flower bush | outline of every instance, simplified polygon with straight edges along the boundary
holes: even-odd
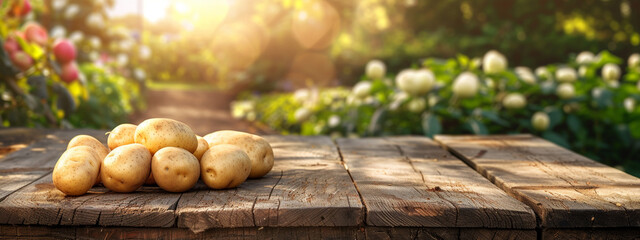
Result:
[[[394,81],[391,75],[380,77],[380,68],[384,72],[385,67],[375,60],[367,66],[366,74],[351,90],[343,87],[324,89],[301,89],[293,93],[281,93],[265,95],[244,95],[232,105],[234,116],[262,122],[283,133],[309,135],[324,134],[339,137],[419,134],[431,137],[436,134],[499,134],[532,133],[592,158],[611,165],[623,167],[636,175],[640,175],[640,164],[634,157],[640,149],[640,111],[634,103],[640,98],[640,63],[636,54],[630,56],[624,72],[620,66],[624,60],[605,51],[598,54],[584,53],[566,63],[542,66],[533,71],[525,67],[508,68],[507,59],[497,51],[490,51],[480,60],[461,55],[452,59],[428,58],[419,66],[404,70],[397,74]]]
[[[56,26],[47,31],[46,27],[35,21],[35,12],[40,13],[47,12],[48,2],[24,0],[0,0],[0,46],[0,92],[2,96],[0,100],[0,120],[4,127],[24,126],[29,127],[78,127],[111,128],[124,121],[133,108],[142,104],[135,96],[139,95],[139,84],[114,72],[122,72],[114,64],[98,62],[86,57],[87,45],[92,41],[95,49],[99,48],[99,38],[92,36],[89,41],[82,41],[84,34],[79,29],[67,36],[65,27]],[[87,8],[82,8],[77,5],[69,4],[64,12],[70,18],[77,17],[79,10],[84,14],[91,14]],[[54,1],[52,8],[58,10],[65,7],[66,1]],[[92,24],[97,25],[95,18]],[[56,11],[54,15],[62,12]]]

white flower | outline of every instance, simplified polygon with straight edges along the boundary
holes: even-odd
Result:
[[[361,99],[365,98],[370,94],[372,86],[371,82],[365,81],[360,81],[362,82],[358,82],[353,88],[353,93],[356,97]]]
[[[53,9],[57,11],[61,10],[67,3],[67,0],[53,0],[51,3]]]
[[[556,94],[562,99],[567,99],[571,98],[575,96],[575,90],[574,86],[570,83],[563,83],[559,85],[556,90]]]
[[[144,80],[146,77],[146,73],[140,68],[135,68],[134,73],[134,77],[139,80]]]
[[[92,13],[87,17],[86,22],[88,26],[95,29],[99,29],[104,27],[104,19],[102,15],[98,13]]]
[[[459,97],[466,98],[475,96],[478,90],[479,86],[479,81],[476,75],[470,72],[464,72],[459,75],[455,80],[453,84],[453,93]]]
[[[580,77],[584,77],[585,76],[588,69],[587,66],[580,66],[578,70],[578,73]]]
[[[425,69],[415,70],[407,69],[402,71],[397,75],[396,80],[396,84],[399,89],[409,94],[414,95],[418,95],[423,94],[428,92],[432,89],[435,82],[435,77],[433,73],[429,70]]]
[[[84,34],[82,32],[78,31],[75,31],[71,33],[69,37],[69,40],[75,44],[77,44],[83,40],[84,38]]]
[[[618,88],[619,86],[619,82],[616,80],[605,80],[605,82],[609,87],[614,88]]]
[[[302,103],[308,100],[310,96],[310,93],[308,89],[299,89],[294,92],[293,97],[294,100],[299,103]]]
[[[51,29],[50,34],[51,38],[57,39],[60,38],[64,38],[66,35],[66,28],[60,25],[56,25]]]
[[[64,13],[64,18],[68,20],[70,20],[76,16],[80,11],[80,7],[76,4],[70,4],[72,5],[68,5]]]
[[[575,69],[568,67],[562,67],[556,70],[556,78],[558,82],[572,82],[576,81],[577,77],[577,73],[576,73]]]
[[[531,121],[533,126],[536,130],[543,131],[547,129],[550,121],[548,114],[544,112],[536,112],[532,117]]]
[[[400,105],[406,100],[409,98],[409,94],[405,92],[401,91],[397,92],[395,92],[392,97],[393,99],[393,100],[389,106],[390,110],[397,110]]]
[[[118,54],[116,58],[116,62],[118,66],[122,67],[126,65],[127,65],[128,61],[129,60],[127,55],[123,53],[119,54]]]
[[[408,102],[407,106],[408,110],[415,113],[419,113],[423,111],[424,110],[426,106],[426,102],[424,98],[415,98]]]
[[[485,82],[488,88],[492,89],[496,87],[495,81],[491,78],[485,78]]]
[[[490,74],[495,73],[499,73],[503,71],[507,68],[507,61],[506,57],[497,51],[493,50],[491,50],[484,55],[483,62],[483,68],[484,72]]]
[[[373,79],[381,79],[385,76],[386,70],[385,64],[382,61],[378,60],[372,60],[367,63],[366,68],[366,74],[368,78]]]
[[[135,44],[135,42],[134,41],[130,39],[126,39],[119,42],[119,46],[120,50],[125,51],[129,51]]]
[[[439,99],[440,98],[434,95],[430,95],[428,98],[428,102],[429,106],[433,107],[434,106],[438,103]]]
[[[150,58],[152,53],[150,48],[149,47],[145,45],[141,45],[139,49],[139,54],[141,59],[145,60]]]
[[[91,37],[90,37],[88,41],[92,48],[97,49],[101,47],[101,41],[99,37],[93,36]]]
[[[304,121],[308,119],[313,113],[310,109],[303,107],[298,109],[297,109],[294,114],[294,117],[295,121],[299,123]]]
[[[523,94],[517,93],[510,93],[504,97],[502,103],[505,108],[510,109],[520,109],[526,106],[526,99]]]
[[[595,60],[595,56],[592,52],[586,51],[582,51],[584,52],[579,53],[576,58],[576,62],[581,65],[587,65],[593,63]]]
[[[337,127],[340,123],[341,120],[339,116],[335,115],[331,115],[328,120],[328,126],[331,128]]]
[[[635,108],[635,99],[628,97],[629,98],[625,98],[623,103],[625,108],[627,112],[633,112],[633,111]]]
[[[99,53],[95,51],[91,51],[88,56],[89,58],[92,62],[96,62],[99,58],[100,57]]]
[[[536,68],[535,73],[535,75],[539,78],[548,79],[550,78],[550,74],[546,67],[541,66],[541,67]]]
[[[528,67],[524,67],[520,66],[521,67],[516,67],[515,70],[516,73],[520,78],[523,82],[530,84],[535,84],[536,80],[534,75],[532,71]]]
[[[631,68],[635,68],[640,67],[640,54],[636,53],[635,53],[631,55],[630,55],[628,59],[628,66]]]
[[[607,63],[602,69],[602,78],[606,81],[617,81],[620,77],[621,71],[619,66],[613,63]]]
[[[600,98],[604,90],[604,89],[600,87],[596,87],[592,89],[592,97],[595,98]]]

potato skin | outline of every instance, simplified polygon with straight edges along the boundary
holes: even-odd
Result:
[[[63,153],[57,162],[53,170],[52,178],[54,186],[66,195],[75,196],[85,194],[94,184],[98,175],[100,167],[97,153],[93,148],[86,146],[77,146],[68,149]]]
[[[203,137],[197,136],[198,142],[198,146],[196,150],[193,154],[198,160],[201,160],[203,154],[209,149],[209,145],[208,143]]]
[[[153,156],[152,161],[152,174],[157,185],[164,190],[171,192],[183,192],[192,188],[198,180],[200,176],[200,167],[199,162],[193,154],[182,148],[174,147],[165,147],[156,152]]]
[[[189,126],[181,122],[172,119],[164,118],[151,118],[153,119],[148,119],[139,124],[135,131],[134,140],[137,143],[144,145],[153,155],[159,150],[165,147],[177,147],[185,149],[191,153],[195,152],[198,146],[198,141],[195,134]]]
[[[251,171],[251,161],[245,151],[235,145],[225,144],[221,144],[212,147],[203,154],[201,161],[201,176],[204,183],[211,188],[216,189],[234,188],[246,181]]]
[[[70,141],[67,147],[67,149],[69,149],[78,146],[88,146],[92,148],[99,154],[100,160],[104,159],[109,152],[109,149],[101,142],[92,136],[86,135],[78,135],[73,138]]]
[[[239,147],[247,153],[251,161],[251,173],[249,174],[249,178],[258,178],[264,176],[272,169],[274,162],[274,157],[272,148],[268,142],[263,138],[259,136],[247,133],[228,130],[224,130],[208,134],[204,138],[209,144],[210,148],[217,145],[224,144],[231,144]]]
[[[107,141],[109,149],[113,150],[118,147],[121,146],[134,143],[134,136],[137,125],[126,123],[128,124],[121,124],[116,127],[109,133]]]
[[[91,148],[94,153],[98,154],[96,159],[100,165],[109,152],[108,148],[104,146],[104,144],[92,136],[86,135],[78,135],[71,139],[67,147],[69,149],[78,146],[87,146]],[[101,179],[100,175],[101,167],[99,167],[99,174],[95,181],[94,185],[100,183]]]
[[[132,192],[136,190],[145,182],[149,175],[151,166],[151,155],[147,148],[143,145],[134,143],[118,147],[108,154],[103,162],[101,176],[104,186],[115,192]]]

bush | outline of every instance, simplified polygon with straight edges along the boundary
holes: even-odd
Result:
[[[609,165],[619,166],[636,175],[640,175],[640,166],[634,158],[640,149],[640,111],[634,103],[640,99],[640,91],[636,85],[640,77],[637,61],[630,59],[630,65],[623,76],[618,66],[623,63],[621,59],[605,51],[591,58],[584,57],[562,64],[544,66],[533,71],[524,67],[508,68],[506,58],[493,50],[486,54],[483,60],[470,58],[462,55],[452,59],[426,59],[422,64],[422,69],[404,70],[395,76],[395,81],[389,78],[373,79],[365,76],[351,91],[344,88],[322,89],[301,89],[292,94],[283,93],[260,96],[245,95],[231,105],[234,116],[262,122],[281,132],[306,135],[328,134],[334,136],[375,136],[417,134],[432,136],[436,134],[501,134],[532,133]]]

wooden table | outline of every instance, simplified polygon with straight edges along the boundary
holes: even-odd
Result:
[[[265,177],[247,181],[237,188],[229,190],[210,190],[200,182],[193,190],[183,193],[168,193],[154,186],[145,186],[134,193],[124,194],[111,192],[102,187],[94,187],[87,195],[67,198],[52,185],[51,170],[70,138],[80,134],[90,134],[105,142],[104,130],[56,130],[0,129],[0,148],[5,149],[25,144],[23,148],[0,158],[0,238],[138,238],[301,239],[568,239],[611,238],[627,239],[640,238],[640,179],[603,165],[530,135],[495,136],[438,136],[433,140],[422,137],[397,137],[332,140],[326,137],[268,136],[276,157],[274,169]]]

